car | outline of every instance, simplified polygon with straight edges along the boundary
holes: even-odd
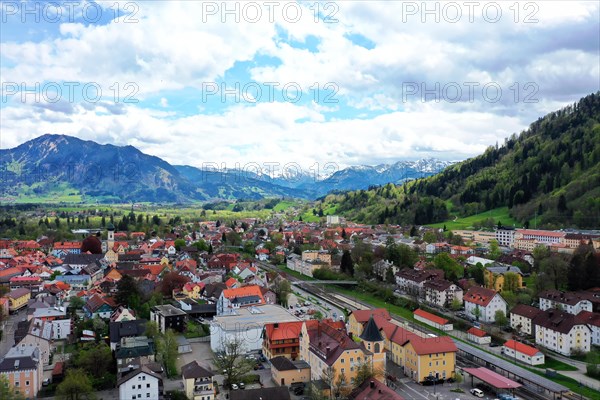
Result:
[[[243,382],[241,382],[238,384],[239,388],[240,389],[245,389],[245,383]]]
[[[475,388],[471,388],[473,389],[470,389],[470,393],[477,397],[482,398],[484,397],[484,392],[479,389]]]
[[[304,393],[304,388],[302,387],[295,387],[293,391],[294,395],[299,396],[303,395]]]
[[[237,384],[233,383],[232,385],[231,383],[231,390],[238,390],[239,388]]]
[[[48,386],[50,384],[50,380],[51,379],[47,378],[43,380],[42,386]]]

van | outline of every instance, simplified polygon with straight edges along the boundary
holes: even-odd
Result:
[[[484,393],[480,389],[474,388],[470,390],[470,393],[477,397],[481,398],[484,397]]]

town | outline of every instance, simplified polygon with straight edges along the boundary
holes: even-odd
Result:
[[[29,240],[5,238],[0,241],[0,308],[2,335],[0,346],[0,378],[7,398],[42,398],[163,399],[213,400],[218,399],[457,399],[480,397],[508,400],[519,399],[600,398],[600,232],[521,229],[498,224],[477,230],[434,228],[426,226],[370,225],[354,223],[336,215],[323,215],[314,222],[304,222],[294,211],[272,213],[266,218],[210,219],[210,211],[202,220],[146,218],[132,210],[120,221],[109,212],[93,212],[97,227],[88,228],[90,215],[80,214],[69,239],[54,241],[46,235]],[[132,231],[125,218],[133,222],[153,221],[158,230]],[[50,212],[39,220],[41,224],[60,226],[58,213]]]

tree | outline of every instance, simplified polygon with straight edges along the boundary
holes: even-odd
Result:
[[[157,346],[157,353],[159,360],[163,364],[168,377],[170,378],[177,375],[177,367],[176,365],[178,353],[178,345],[175,333],[172,329],[167,329],[165,333],[159,335],[156,342]]]
[[[460,373],[456,372],[455,371],[454,378],[456,385],[456,389],[459,389],[460,383],[462,383],[462,375]]]
[[[488,257],[491,259],[496,260],[501,254],[498,241],[494,240],[490,240],[489,245],[489,250]]]
[[[484,269],[483,265],[479,262],[477,264],[468,268],[468,272],[470,277],[474,279],[476,283],[480,285],[484,285]]]
[[[496,325],[501,326],[506,326],[508,323],[508,321],[504,311],[500,310],[497,310],[495,313],[494,318],[495,316],[495,321]]]
[[[427,243],[434,243],[438,241],[437,237],[434,232],[428,231],[423,236],[423,241],[425,241]]]
[[[456,298],[453,298],[451,302],[450,307],[453,311],[457,311],[461,309],[462,307],[462,302]]]
[[[413,225],[412,224],[409,234],[410,237],[416,237],[418,233],[418,232],[415,226]]]
[[[540,270],[537,278],[546,283],[546,289],[549,283],[553,289],[559,290],[567,281],[568,264],[562,256],[558,254],[553,254],[541,260],[540,265]]]
[[[340,267],[341,272],[347,274],[351,276],[353,276],[354,269],[352,257],[350,251],[346,250],[344,250],[341,258]]]
[[[102,342],[100,343],[86,343],[75,355],[73,362],[75,366],[83,371],[87,375],[99,380],[104,377],[113,366],[113,362],[112,353],[109,346]]]
[[[58,385],[56,393],[59,399],[70,400],[74,400],[95,399],[94,390],[89,377],[82,369],[70,369],[67,370],[65,379]]]
[[[384,371],[378,369],[373,367],[372,363],[366,361],[361,363],[356,367],[357,371],[354,383],[355,388],[360,386],[368,380],[375,378],[379,378],[383,376]]]
[[[116,303],[120,305],[131,306],[135,308],[134,306],[139,306],[140,291],[139,290],[138,285],[135,279],[129,275],[124,274],[117,284],[117,292],[115,298]]]
[[[284,307],[288,307],[288,298],[291,291],[291,286],[290,282],[286,279],[281,278],[277,279],[273,287],[274,290],[277,297],[277,301]]]
[[[455,282],[464,276],[464,269],[455,259],[451,258],[448,253],[440,253],[434,257],[433,262],[435,267],[444,271],[446,279]]]
[[[159,285],[160,292],[166,296],[172,296],[173,290],[178,289],[182,289],[185,283],[189,282],[189,278],[185,276],[180,275],[176,272],[169,272],[164,275],[162,280]]]
[[[174,241],[174,245],[177,251],[180,251],[186,245],[186,241],[183,239],[177,239]]]
[[[23,395],[12,387],[6,376],[0,374],[0,399],[13,400],[23,400],[25,399]]]
[[[160,334],[159,328],[157,323],[153,321],[150,321],[146,323],[145,335],[149,338],[157,338]]]
[[[413,268],[415,263],[419,260],[418,256],[414,250],[410,247],[406,245],[402,244],[398,245],[393,243],[386,247],[385,257],[394,264],[400,267],[400,268],[405,267]]]
[[[482,314],[480,308],[478,304],[476,304],[475,308],[473,310],[473,314],[475,317],[477,322],[478,320],[479,322],[479,318],[481,315]]]
[[[245,346],[242,338],[237,337],[232,339],[226,340],[223,344],[222,348],[214,353],[213,363],[217,371],[225,376],[225,380],[229,383],[239,382],[240,378],[252,370],[254,366],[252,362],[245,358]]]
[[[396,281],[393,268],[392,267],[388,267],[386,270],[385,275],[385,279],[386,283],[393,284],[396,282]]]
[[[504,282],[502,288],[502,292],[516,292],[519,288],[519,275],[516,273],[512,272],[508,272],[504,274]]]

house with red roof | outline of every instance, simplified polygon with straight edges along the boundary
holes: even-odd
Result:
[[[350,313],[348,319],[348,330],[350,334],[357,337],[361,335],[363,331],[364,327],[372,316],[373,316],[378,327],[382,329],[384,325],[384,322],[391,321],[391,317],[387,309],[383,308],[373,309],[355,310]]]
[[[304,321],[290,321],[292,322],[270,323],[265,325],[263,331],[263,344],[262,351],[266,358],[269,359],[279,356],[283,356],[292,360],[296,360],[299,355],[299,336],[301,332]]]
[[[510,358],[524,363],[533,366],[543,364],[545,363],[545,357],[543,353],[536,348],[514,340],[509,340],[505,342],[501,349],[502,354]]]
[[[507,302],[494,290],[477,286],[473,286],[467,291],[463,297],[465,308],[465,313],[478,321],[489,323],[495,322],[495,315],[497,311],[502,311],[506,316],[507,310]]]
[[[230,288],[223,290],[217,302],[217,315],[235,314],[235,310],[244,307],[258,306],[266,304],[263,296],[260,287],[256,285],[251,285],[235,288]]]
[[[426,324],[434,327],[443,331],[449,331],[453,330],[453,325],[446,319],[436,315],[428,312],[421,309],[418,309],[413,312],[413,316],[415,320],[422,322]]]
[[[467,332],[467,340],[482,345],[491,343],[491,336],[488,335],[488,333],[480,329],[475,327],[471,327]]]

